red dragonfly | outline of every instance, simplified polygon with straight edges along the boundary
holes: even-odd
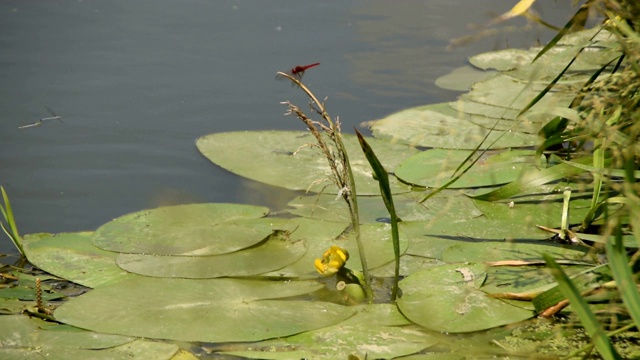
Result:
[[[302,66],[299,65],[289,70],[287,73],[292,76],[299,80],[301,80],[302,76],[303,76],[305,71],[320,64],[319,62],[311,64]]]

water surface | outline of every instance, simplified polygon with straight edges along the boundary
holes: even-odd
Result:
[[[436,88],[434,79],[464,64],[468,55],[509,47],[527,47],[550,38],[551,33],[518,19],[508,24],[514,28],[447,52],[448,40],[473,33],[467,25],[483,23],[514,5],[512,0],[346,1],[277,0],[227,1],[184,0],[59,0],[37,1],[4,0],[0,4],[0,185],[8,189],[21,233],[91,230],[117,216],[150,207],[191,202],[237,202],[281,206],[295,194],[241,179],[211,164],[196,151],[194,140],[211,132],[268,129],[304,129],[295,119],[281,116],[286,109],[278,102],[289,99],[302,105],[307,101],[287,83],[274,81],[274,72],[317,61],[322,64],[304,77],[319,97],[328,96],[328,111],[339,116],[347,133],[361,122],[376,119],[404,108],[455,99],[457,93]],[[570,14],[565,3],[536,9],[550,22],[562,26]],[[17,129],[48,115],[45,105],[64,117],[64,123],[47,122],[40,127]],[[13,251],[7,239],[0,240],[0,252]]]

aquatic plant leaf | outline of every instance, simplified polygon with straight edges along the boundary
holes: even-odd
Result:
[[[123,269],[130,272],[153,277],[188,278],[198,279],[207,278],[256,275],[279,269],[300,259],[305,253],[307,249],[304,241],[291,239],[284,231],[274,231],[265,242],[251,248],[226,254],[211,256],[177,256],[134,254],[120,254],[115,262]]]
[[[36,318],[30,318],[23,315],[0,316],[0,358],[5,359],[37,359],[42,358],[58,360],[83,359],[150,359],[171,359],[178,351],[178,345],[144,340],[125,336],[92,332],[83,330],[66,325],[61,325],[43,321]]]
[[[203,155],[216,164],[238,175],[257,181],[294,190],[308,190],[312,192],[323,192],[337,194],[338,190],[329,179],[331,172],[324,154],[315,146],[316,140],[309,132],[283,131],[254,131],[252,132],[237,132],[215,133],[199,138],[196,143],[199,150]],[[343,140],[355,178],[358,195],[377,195],[379,191],[377,182],[373,179],[371,170],[354,135],[342,134]],[[400,160],[417,152],[413,147],[371,139],[375,145],[381,161],[386,168],[393,169]],[[409,188],[393,179],[391,186],[394,192],[407,192]]]
[[[214,255],[232,252],[256,244],[270,234],[271,230],[267,220],[256,220],[268,214],[268,208],[248,205],[209,203],[163,207],[136,212],[122,216],[98,228],[92,237],[94,245],[105,250],[129,253],[164,255]],[[247,221],[237,223],[231,221]]]
[[[449,90],[460,91],[466,91],[476,82],[488,78],[489,76],[493,76],[493,72],[478,70],[476,67],[465,65],[451,71],[451,72],[436,79],[435,83],[438,87]]]
[[[395,306],[388,304],[376,304],[353,307],[358,311],[354,316],[338,324],[292,336],[285,339],[271,340],[251,345],[250,349],[245,345],[238,345],[240,349],[223,352],[227,354],[251,358],[268,359],[346,359],[351,355],[361,358],[389,359],[411,354],[422,350],[437,343],[442,337],[438,334],[428,333],[409,323],[399,312]]]
[[[380,120],[372,121],[367,123],[376,138],[389,139],[393,142],[399,142],[415,146],[432,147],[443,149],[475,149],[489,132],[487,128],[474,124],[462,114],[456,113],[450,114],[452,111],[448,103],[443,103],[410,108],[390,115]],[[537,141],[537,136],[513,131],[505,134],[490,148],[525,147],[535,145]],[[504,133],[500,131],[495,131],[490,134],[481,148],[485,148]],[[390,169],[394,168],[386,166]]]
[[[182,341],[221,342],[255,341],[286,336],[332,325],[349,317],[356,311],[352,308],[318,301],[269,300],[305,294],[320,289],[325,285],[310,281],[267,281],[225,278],[221,279],[179,279],[153,278],[133,275],[122,282],[105,285],[70,300],[59,307],[54,314],[57,320],[75,326],[99,332]]]
[[[486,276],[484,264],[450,264],[428,268],[413,274],[401,281],[402,296],[397,301],[399,309],[409,320],[429,329],[449,333],[478,331],[517,322],[530,318],[535,314],[531,311],[510,305],[500,300],[489,297],[479,289]]]
[[[32,235],[24,236],[23,241],[27,259],[38,268],[65,279],[81,285],[94,288],[103,284],[120,280],[129,274],[117,266],[115,260],[118,254],[113,252],[100,249],[94,246],[91,241],[93,233],[89,232],[79,232],[77,233],[64,233],[44,236]]]
[[[569,178],[586,171],[564,163],[562,163],[537,171],[528,172],[516,180],[497,189],[471,196],[475,199],[489,201],[497,201],[507,199],[519,194],[527,194],[535,190],[541,186],[563,178]],[[591,155],[576,159],[574,162],[581,164],[588,164],[594,162]]]
[[[519,178],[527,168],[531,168],[534,163],[534,151],[528,150],[512,150],[489,156],[485,155],[455,182],[451,184],[448,188],[466,188],[491,186],[508,183]],[[458,166],[470,155],[470,151],[460,150],[452,150],[432,149],[417,154],[407,159],[397,166],[395,170],[396,176],[406,182],[426,187],[441,187],[453,177]]]
[[[347,222],[350,221],[348,209],[345,204],[343,198],[336,199],[335,195],[323,194],[315,195],[299,196],[290,201],[288,204],[291,208],[286,211],[296,215],[318,220]],[[419,203],[415,196],[410,193],[395,194],[394,199],[399,217],[404,220],[423,220],[433,217],[433,211],[429,212],[424,205]],[[389,222],[389,216],[381,196],[360,196],[358,199],[360,221],[364,223],[385,222]]]
[[[528,81],[524,81],[504,74],[501,74],[474,84],[471,90],[466,97],[477,102],[490,105],[520,110],[526,106],[547,86],[547,82],[532,83]],[[571,103],[575,95],[568,92],[564,93],[554,93],[554,97],[545,97],[539,100],[531,109],[539,109],[547,107],[568,107]]]
[[[554,260],[551,256],[545,255],[544,257],[548,267],[551,269],[553,276],[557,279],[559,287],[565,297],[570,301],[572,308],[578,315],[589,336],[593,339],[594,346],[605,359],[621,359],[620,355],[616,351],[609,337],[584,298],[576,286],[559,265]]]
[[[502,241],[498,242],[494,241],[482,241],[484,242],[472,243],[456,244],[447,248],[443,251],[442,260],[449,263],[458,262],[490,262],[504,260],[543,261],[542,254],[547,253],[557,258],[565,260],[582,261],[587,254],[587,249],[575,246],[561,246],[545,241],[538,241],[538,243],[527,243]]]
[[[510,241],[519,242],[549,238],[549,234],[536,228],[530,227],[520,222],[496,220],[481,217],[465,220],[455,219],[455,213],[451,216],[446,216],[428,221],[410,222],[400,222],[400,229],[410,242],[406,254],[441,259],[445,250],[451,246],[458,244],[462,245],[482,241]]]
[[[308,251],[298,260],[282,268],[267,273],[259,274],[265,277],[310,279],[322,277],[316,270],[314,266],[314,260],[322,255],[331,245],[340,234],[342,234],[349,225],[347,222],[339,222],[321,221],[305,218],[280,219],[274,218],[270,219],[282,222],[287,225],[290,232],[290,238],[294,240],[303,239]],[[274,227],[284,228],[285,225],[281,225],[277,222],[274,222]]]
[[[533,193],[529,196],[521,196],[514,198],[512,202],[493,202],[477,200],[473,200],[476,207],[488,218],[502,221],[506,223],[519,223],[533,230],[537,225],[553,228],[559,228],[561,225],[563,201],[561,192],[553,191],[551,186],[541,186],[538,191]],[[588,198],[588,191],[581,192],[577,190],[572,195],[570,206],[570,216],[574,223],[578,223],[589,211],[590,200]],[[549,188],[549,192],[544,190]]]
[[[394,260],[395,257],[392,245],[391,232],[391,225],[384,223],[376,223],[372,224],[363,224],[360,229],[369,268],[372,269],[382,266]],[[359,255],[355,238],[355,234],[350,233],[345,236],[339,237],[330,244],[324,244],[325,249],[329,245],[336,245],[349,251],[350,257],[347,264],[348,268],[359,271],[362,270]],[[406,236],[400,231],[400,255],[406,251],[408,244]]]

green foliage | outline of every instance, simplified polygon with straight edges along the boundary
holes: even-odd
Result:
[[[394,253],[394,277],[391,297],[391,301],[395,301],[398,292],[398,288],[400,263],[400,242],[398,228],[398,223],[400,220],[396,213],[392,193],[389,182],[389,174],[379,160],[373,150],[366,141],[360,132],[356,130],[356,134],[360,143],[361,147],[374,172],[375,179],[379,182],[381,195],[384,203],[390,215],[392,231],[392,241]]]
[[[12,208],[7,194],[4,187],[0,186],[0,192],[1,190],[4,206],[0,205],[0,210],[6,223],[6,224],[0,221],[0,226],[5,233],[10,239],[16,248],[23,257],[24,255],[24,251],[19,233],[17,227],[14,216]]]
[[[622,359],[613,347],[610,340],[604,330],[602,326],[598,321],[579,291],[552,257],[545,255],[545,259],[547,266],[551,269],[554,276],[557,280],[560,288],[565,297],[570,301],[574,310],[578,313],[583,325],[593,341],[600,354],[606,359]]]

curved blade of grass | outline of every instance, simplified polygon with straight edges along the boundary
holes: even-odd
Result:
[[[618,288],[621,294],[623,301],[635,323],[637,328],[640,328],[640,293],[639,293],[631,271],[631,265],[629,265],[625,247],[623,245],[621,229],[621,225],[619,223],[616,227],[615,242],[607,241],[605,247],[611,269]]]
[[[22,256],[24,256],[24,251],[21,242],[14,216],[10,202],[7,194],[4,187],[0,186],[0,189],[4,203],[4,207],[0,205],[0,210],[4,218],[8,225],[9,229],[6,228],[4,224],[0,221],[0,226],[7,235],[11,240],[15,246]]]
[[[609,158],[605,158],[605,161],[602,167],[596,167],[574,161],[560,160],[563,163],[595,174],[604,175],[612,177],[621,177],[630,176],[636,181],[640,180],[640,170],[633,170],[630,174],[628,171],[621,169],[607,169],[606,166],[611,163]]]
[[[395,301],[397,297],[399,277],[400,255],[400,246],[398,228],[398,223],[400,220],[396,213],[389,182],[389,177],[388,173],[380,162],[372,149],[359,131],[355,129],[360,145],[375,174],[379,184],[382,198],[390,215],[392,231],[392,239],[394,252],[395,268],[391,300]]]
[[[564,163],[559,164],[537,172],[526,174],[520,179],[487,193],[476,195],[470,195],[471,198],[488,201],[494,201],[506,199],[516,195],[530,191],[541,185],[567,177],[573,176],[585,172],[586,170]],[[593,162],[592,157],[588,156],[575,160],[575,163],[584,165]]]
[[[601,147],[598,147],[593,153],[593,167],[601,171],[592,173],[594,179],[593,184],[592,200],[590,206],[590,210],[582,221],[581,228],[585,229],[589,227],[593,220],[600,203],[600,199],[602,191],[603,180],[603,176],[599,173],[604,170],[605,160],[605,153]],[[601,140],[597,139],[596,142],[602,144]]]
[[[556,35],[534,58],[531,63],[533,63],[540,57],[545,54],[548,50],[552,48],[570,31],[576,26],[584,26],[586,19],[588,15],[592,0],[590,0],[583,4],[574,15]]]
[[[557,282],[562,292],[569,301],[573,310],[578,314],[582,324],[594,343],[596,348],[604,359],[621,359],[620,355],[616,351],[606,333],[589,307],[587,303],[578,290],[561,268],[550,255],[544,254],[543,256],[546,262]]]

